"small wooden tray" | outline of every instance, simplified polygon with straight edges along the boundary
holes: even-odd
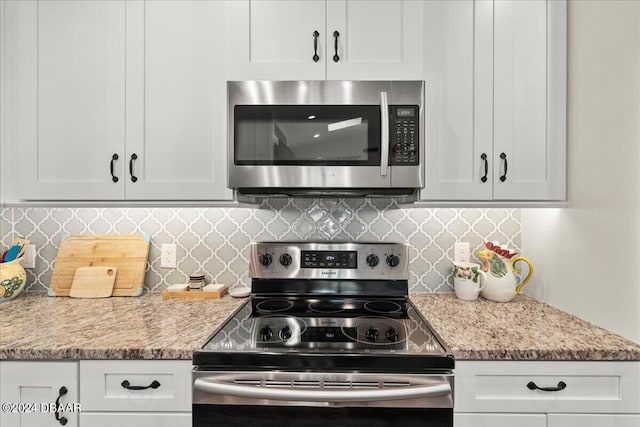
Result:
[[[226,286],[218,291],[206,291],[198,290],[176,291],[166,290],[162,292],[162,296],[163,300],[171,298],[197,298],[216,299],[220,298],[228,292],[228,287]]]

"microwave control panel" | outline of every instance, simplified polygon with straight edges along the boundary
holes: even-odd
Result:
[[[390,109],[389,138],[390,136],[390,165],[413,166],[419,164],[419,113],[418,106],[402,106],[392,105]]]

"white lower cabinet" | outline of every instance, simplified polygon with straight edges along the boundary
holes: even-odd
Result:
[[[636,427],[640,426],[640,414],[631,414],[627,415],[613,414],[549,414],[547,427]]]
[[[96,412],[92,413],[82,413],[80,416],[80,425],[83,427],[104,427],[125,426],[148,427],[191,427],[192,423],[191,413],[117,413]]]
[[[583,427],[621,427],[640,426],[640,393],[638,386],[640,379],[640,362],[635,361],[623,362],[605,361],[601,362],[521,361],[461,361],[456,363],[455,413],[455,427],[501,425],[564,427],[578,426]]]
[[[68,427],[78,427],[79,402],[78,373],[78,362],[40,361],[0,361],[0,399],[2,403],[2,409],[0,413],[0,426],[5,427],[51,427],[64,425]],[[62,407],[70,410],[56,411]]]
[[[547,422],[546,414],[493,414],[471,413],[456,413],[454,416],[454,426],[457,427],[519,427],[547,427]]]
[[[121,425],[150,426],[165,426],[178,427],[191,425],[191,370],[192,366],[190,361],[114,361],[104,360],[84,361],[80,362],[80,401],[82,405],[82,413],[80,417],[80,425],[95,427]]]

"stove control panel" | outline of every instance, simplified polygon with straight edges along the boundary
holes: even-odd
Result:
[[[325,242],[321,243],[303,242],[258,242],[251,244],[250,271],[252,279],[342,279],[365,280],[408,280],[408,245],[399,243],[339,243]]]
[[[302,251],[301,252],[301,268],[341,268],[357,269],[357,251]]]

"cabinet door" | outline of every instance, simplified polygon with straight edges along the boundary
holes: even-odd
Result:
[[[19,27],[19,76],[18,83],[21,96],[18,107],[19,148],[20,176],[20,198],[25,199],[122,199],[124,194],[123,170],[125,133],[125,1],[56,1],[18,2],[7,5],[7,12],[21,21]],[[110,168],[112,163],[119,182],[113,182]],[[119,157],[111,162],[114,154]]]
[[[326,74],[327,49],[324,43],[328,36],[325,32],[325,0],[233,0],[231,4],[231,35],[234,48],[232,48],[229,80],[325,80]],[[314,32],[318,32],[317,41],[318,62],[314,61]]]
[[[69,405],[69,409],[73,409],[73,404],[79,404],[78,385],[78,366],[76,362],[15,362],[1,361],[0,366],[0,394],[3,405],[18,403],[29,404],[23,410],[14,412],[6,410],[5,405],[0,413],[0,425],[7,426],[19,426],[58,427],[64,424],[60,421],[55,419],[55,414],[47,405],[57,401],[61,405]],[[78,411],[62,411],[58,415],[67,419],[66,427],[73,427],[78,425]],[[66,388],[66,393],[61,394],[61,387]]]
[[[226,186],[227,147],[226,130],[226,73],[228,61],[228,2],[216,1],[129,1],[127,6],[127,141],[125,162],[126,168],[126,199],[185,200],[211,200],[232,199],[232,193]]]
[[[521,427],[546,427],[546,414],[488,414],[466,413],[454,413],[454,423],[455,427],[512,427],[516,426]]]
[[[332,0],[326,2],[327,12],[326,40],[327,80],[420,80],[422,75],[422,2],[399,0],[384,1],[342,0]],[[335,32],[339,32],[337,55],[339,59],[335,61]]]
[[[519,1],[496,0],[494,6],[494,151],[491,161],[494,169],[494,199],[511,200],[525,199],[532,200],[565,200],[566,110],[566,5],[564,1],[541,0]]]
[[[490,200],[492,196],[492,170],[489,166],[492,156],[492,82],[492,25],[493,3],[488,0],[443,1],[424,2],[424,79],[426,83],[426,184],[420,195],[422,200]]]

